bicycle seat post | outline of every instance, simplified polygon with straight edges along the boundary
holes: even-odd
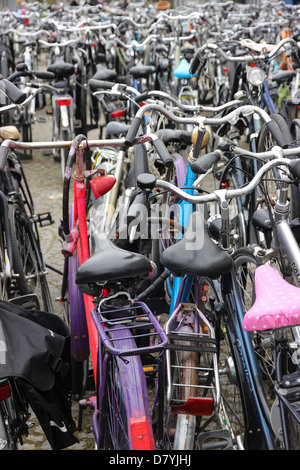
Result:
[[[78,147],[80,148],[76,148],[76,168],[73,177],[76,181],[84,181],[85,176],[84,175],[83,165],[84,155],[84,150],[82,146]]]

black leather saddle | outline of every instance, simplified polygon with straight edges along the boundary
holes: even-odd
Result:
[[[155,67],[150,65],[144,65],[140,63],[134,66],[129,69],[129,73],[135,78],[137,79],[140,78],[146,78],[148,77],[156,71]]]
[[[152,266],[149,260],[143,255],[125,250],[118,247],[104,234],[97,234],[94,239],[94,250],[95,254],[93,255],[79,267],[76,276],[76,283],[80,291],[90,294],[91,293],[89,285],[95,283],[105,283],[111,281],[119,281],[128,278],[134,278],[143,275],[149,274],[152,270]]]
[[[96,73],[94,74],[92,78],[94,79],[106,81],[114,80],[117,76],[117,72],[115,70],[109,69],[104,66],[100,64],[98,64]]]
[[[75,68],[76,67],[72,64],[67,62],[62,61],[58,61],[48,66],[47,70],[50,72],[54,73],[55,77],[59,79],[64,78],[66,78],[74,74]]]
[[[284,82],[286,82],[288,83],[293,79],[297,72],[294,70],[283,70],[281,71],[276,73],[271,77],[272,81],[275,81],[280,84]]]
[[[178,276],[186,275],[197,276],[207,276],[214,280],[221,275],[230,272],[233,266],[233,261],[229,254],[212,241],[208,234],[205,222],[201,212],[194,212],[191,216],[189,222],[188,227],[182,239],[176,243],[164,250],[161,256],[161,263],[174,274]]]

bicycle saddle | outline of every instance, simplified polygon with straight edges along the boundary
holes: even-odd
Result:
[[[94,74],[92,78],[94,79],[106,81],[114,80],[117,76],[117,72],[115,70],[109,69],[100,64],[98,64],[96,73]]]
[[[220,275],[231,272],[233,264],[232,259],[228,253],[222,249],[212,241],[208,234],[205,222],[203,216],[200,212],[195,212],[191,215],[187,229],[182,239],[173,245],[164,250],[161,256],[161,261],[164,266],[178,276],[186,275],[197,276],[207,276],[213,279],[217,279]]]
[[[294,70],[284,70],[276,73],[271,77],[272,81],[275,81],[280,84],[283,82],[289,82],[293,79],[297,72]]]
[[[79,267],[76,276],[76,283],[81,291],[86,293],[90,293],[89,284],[94,283],[104,283],[108,281],[118,281],[125,278],[134,278],[141,275],[149,274],[152,270],[152,266],[148,258],[140,254],[125,250],[118,247],[104,234],[97,234],[94,238],[94,254]]]
[[[50,72],[54,73],[54,74],[57,78],[61,78],[68,77],[74,74],[75,68],[76,67],[72,64],[67,62],[62,61],[58,61],[48,66],[47,71]]]
[[[283,279],[275,269],[268,265],[263,265],[256,268],[255,273],[255,301],[253,305],[244,316],[243,327],[246,331],[267,330],[287,327],[300,324],[300,288],[293,286]]]
[[[129,69],[129,73],[135,77],[133,78],[145,78],[154,73],[155,71],[155,67],[150,65],[144,65],[140,63],[135,66],[134,66]]]
[[[175,69],[173,73],[175,77],[180,78],[191,78],[191,77],[196,75],[197,74],[191,75],[191,74],[189,70],[190,68],[190,64],[186,59],[182,59],[179,64],[179,66]]]

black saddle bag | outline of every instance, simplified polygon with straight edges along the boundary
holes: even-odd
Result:
[[[16,378],[37,418],[52,448],[56,450],[70,446],[79,441],[74,433],[75,429],[75,423],[72,418],[71,407],[72,401],[70,367],[70,333],[68,328],[61,318],[53,314],[37,310],[30,310],[10,302],[0,300],[0,378]]]

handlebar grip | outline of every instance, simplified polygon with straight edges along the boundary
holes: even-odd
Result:
[[[218,162],[221,158],[221,154],[217,149],[216,151],[204,155],[200,157],[195,161],[191,163],[191,168],[194,173],[199,174],[204,174],[212,167],[214,163]]]
[[[11,82],[6,79],[1,75],[0,76],[0,90],[4,92],[13,103],[17,104],[21,104],[27,97],[26,93],[22,92],[18,87]]]
[[[145,91],[147,92],[142,93],[139,95],[135,97],[135,102],[138,103],[142,102],[148,98],[149,96],[149,91]]]
[[[133,119],[129,129],[126,136],[125,140],[125,144],[131,146],[137,134],[142,121],[142,118],[138,116],[135,116]]]
[[[33,75],[37,78],[42,79],[51,80],[55,78],[55,74],[51,72],[43,71],[32,71]]]
[[[100,89],[112,89],[112,88],[115,84],[114,82],[110,82],[101,80],[94,79],[90,79],[88,83],[89,88],[93,91],[96,91]]]
[[[5,146],[0,146],[0,172],[3,172],[6,164],[7,158],[9,152],[9,148]]]
[[[150,172],[149,171],[148,164],[148,157],[146,148],[144,144],[139,144],[135,146],[134,151],[134,167],[135,179],[137,179],[139,175]]]
[[[293,176],[299,179],[300,179],[300,159],[298,159],[291,161],[289,164],[290,171]],[[1,146],[0,148],[1,150]]]
[[[161,139],[155,139],[153,142],[153,144],[164,165],[166,168],[170,168],[173,166],[174,162],[172,157],[166,147],[164,143]]]

